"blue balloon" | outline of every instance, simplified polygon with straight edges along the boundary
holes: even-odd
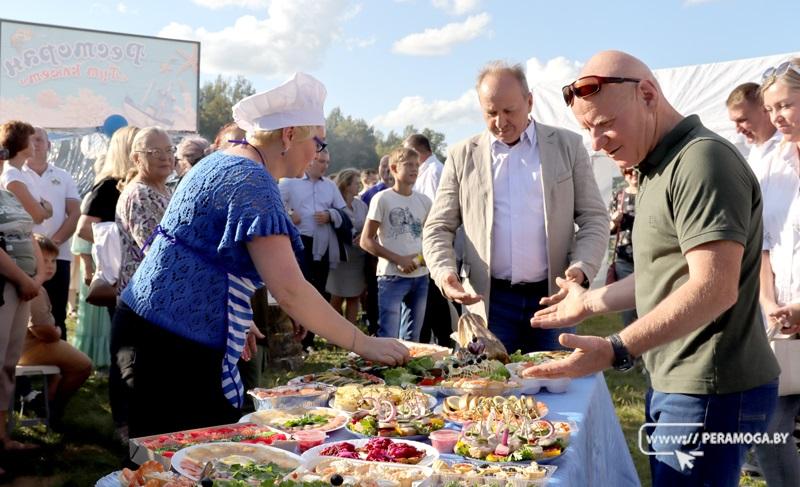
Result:
[[[117,114],[113,114],[106,118],[102,126],[100,131],[108,137],[110,138],[114,132],[120,128],[127,126],[128,124],[127,120],[121,115]]]

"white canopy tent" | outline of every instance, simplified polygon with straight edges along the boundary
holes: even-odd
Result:
[[[742,136],[736,134],[734,124],[730,121],[725,103],[730,92],[741,83],[750,82],[760,83],[761,77],[764,71],[791,58],[800,56],[800,52],[796,52],[755,58],[654,70],[655,75],[666,97],[679,112],[685,115],[696,114],[700,117],[704,125],[732,142],[746,155],[749,151]],[[605,201],[609,201],[615,178],[621,177],[620,171],[612,160],[601,153],[592,151],[588,134],[578,124],[571,111],[564,102],[561,91],[562,86],[575,80],[566,79],[559,83],[550,82],[538,84],[534,82],[531,86],[534,96],[534,118],[543,123],[567,128],[583,135],[586,146],[591,156],[598,185]],[[596,283],[605,279],[605,271],[604,267],[596,278]]]

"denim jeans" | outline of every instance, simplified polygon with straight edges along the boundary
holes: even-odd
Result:
[[[547,281],[523,285],[526,287],[513,287],[501,286],[498,280],[492,279],[493,283],[490,292],[490,301],[488,317],[488,324],[490,331],[503,343],[509,355],[519,349],[523,352],[554,350],[564,349],[557,340],[561,333],[574,333],[575,327],[556,329],[531,328],[530,320],[535,312],[543,308],[539,303],[541,298],[548,296],[548,286]]]
[[[428,285],[428,275],[412,278],[389,275],[378,277],[379,324],[378,337],[384,337],[401,338],[406,340],[419,341],[426,308]],[[401,319],[401,314],[405,314],[407,319]],[[408,309],[408,313],[403,313],[404,308]]]
[[[772,445],[758,445],[754,447],[762,473],[769,487],[778,486],[800,486],[800,455],[792,435],[795,428],[795,419],[800,413],[800,395],[779,396],[776,409],[769,426],[768,433],[785,433],[789,435],[787,443]]]
[[[656,427],[646,428],[647,433],[658,440],[649,444],[650,451],[663,454],[650,456],[650,462],[653,487],[679,486],[683,487],[702,486],[738,486],[741,466],[746,452],[749,448],[749,444],[711,444],[702,442],[703,433],[765,433],[777,401],[777,379],[766,384],[743,392],[711,395],[696,395],[648,391],[646,402],[646,422],[657,423]],[[702,456],[694,456],[693,467],[682,469],[675,453],[678,449],[688,454],[702,452]],[[681,425],[698,422],[701,426]]]

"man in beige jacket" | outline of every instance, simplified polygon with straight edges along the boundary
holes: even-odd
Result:
[[[495,62],[484,67],[478,78],[477,89],[487,131],[454,145],[449,151],[434,204],[423,231],[423,254],[434,280],[445,296],[487,319],[489,328],[504,344],[509,352],[557,349],[559,332],[531,328],[530,320],[543,298],[558,290],[554,278],[561,276],[587,286],[597,273],[608,245],[609,221],[581,137],[572,132],[534,122],[530,117],[533,101],[522,66]],[[453,243],[456,229],[463,224],[466,239],[459,280]]]

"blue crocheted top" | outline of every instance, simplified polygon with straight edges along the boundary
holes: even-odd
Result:
[[[183,179],[166,210],[161,225],[168,236],[158,235],[154,240],[139,268],[121,295],[122,300],[143,318],[177,335],[216,349],[224,349],[228,325],[227,314],[228,273],[260,281],[245,244],[254,237],[280,234],[289,236],[296,254],[302,252],[302,244],[298,233],[284,209],[277,183],[261,164],[242,157],[228,155],[218,151],[203,159]]]

